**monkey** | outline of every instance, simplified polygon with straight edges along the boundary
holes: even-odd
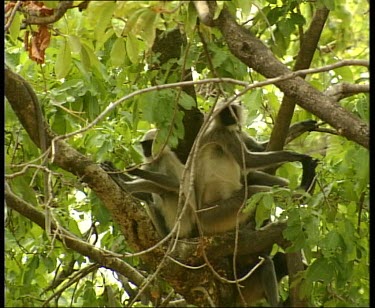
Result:
[[[208,1],[204,1],[201,0],[197,1],[192,1],[193,5],[194,5],[196,10],[199,17],[199,20],[204,24],[209,26],[213,26],[214,22],[213,21],[213,15],[210,11],[210,8],[207,2]]]
[[[146,163],[142,168],[137,168],[128,170],[129,174],[137,176],[142,178],[133,180],[127,175],[121,174],[121,180],[115,177],[116,182],[121,188],[146,202],[149,206],[148,213],[157,231],[161,237],[164,237],[171,231],[175,224],[178,216],[179,190],[180,180],[184,167],[173,151],[166,145],[162,151],[155,159],[152,154],[152,147],[157,131],[156,129],[150,129],[144,136],[141,143],[144,159]],[[180,221],[179,234],[179,238],[191,237],[194,233],[195,228],[194,217],[191,209],[188,205]],[[104,166],[109,171],[108,162]]]
[[[173,151],[166,145],[163,150],[155,160],[152,155],[152,145],[155,139],[157,131],[155,128],[146,133],[141,143],[146,163],[146,170],[149,171],[164,174],[173,182],[174,187],[179,187],[184,166]],[[178,191],[167,191],[161,194],[155,193],[152,194],[153,200],[155,206],[164,218],[167,231],[170,232],[176,223],[176,220],[178,216],[178,208],[179,196]],[[194,220],[194,216],[191,209],[188,204],[187,207],[180,221],[179,238],[183,238],[190,237],[194,232],[195,225]],[[140,175],[138,170],[136,174]],[[168,234],[164,234],[161,236],[165,236]]]
[[[193,172],[187,172],[187,180],[192,173],[194,175],[195,203],[198,217],[197,224],[201,234],[208,235],[220,233],[235,229],[238,223],[242,224],[250,219],[250,214],[239,212],[244,201],[250,196],[258,192],[269,191],[273,185],[287,186],[289,182],[282,178],[268,174],[258,170],[262,168],[276,166],[282,163],[298,161],[302,163],[303,173],[300,187],[307,191],[314,179],[316,163],[310,156],[289,151],[255,152],[250,150],[258,145],[252,138],[240,129],[242,122],[242,107],[235,102],[227,106],[218,105],[217,112],[207,129],[202,135],[200,144],[198,144],[196,164]],[[245,300],[251,304],[265,296],[269,304],[275,307],[279,306],[278,279],[273,261],[266,254],[264,263],[246,280],[243,292]],[[248,264],[247,269],[254,267]]]
[[[267,174],[256,170],[261,168],[275,166],[281,163],[298,161],[302,163],[303,169],[303,174],[300,187],[307,190],[313,180],[315,167],[314,159],[307,155],[288,151],[254,152],[249,151],[248,144],[255,144],[253,139],[238,127],[242,122],[242,106],[237,103],[232,103],[228,106],[222,107],[223,103],[219,103],[215,111],[220,109],[202,136],[198,151],[194,172],[194,185],[196,201],[195,206],[198,212],[198,217],[203,234],[208,235],[220,233],[234,229],[236,225],[237,214],[243,202],[227,202],[223,200],[240,200],[243,195],[242,201],[256,192],[269,191],[273,185],[287,186],[288,182],[283,178]],[[243,224],[248,218],[248,214],[239,213],[239,222]],[[244,176],[248,179],[248,186],[244,187]],[[188,178],[192,171],[186,173]],[[248,196],[244,196],[247,189]]]

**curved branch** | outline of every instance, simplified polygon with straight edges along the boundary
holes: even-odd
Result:
[[[103,202],[110,212],[113,218],[118,224],[130,247],[136,251],[142,251],[157,244],[159,238],[149,218],[137,200],[123,191],[118,186],[100,166],[74,149],[62,140],[57,139],[46,124],[44,125],[47,142],[47,148],[51,146],[52,139],[55,138],[55,144],[54,163],[63,169],[77,176],[88,185]],[[215,294],[219,294],[218,289],[223,285],[215,279],[209,269],[203,268],[198,271],[192,271],[176,264],[170,260],[160,271],[160,275],[168,281],[178,293],[184,296],[187,302],[203,306],[207,301],[204,295],[193,292],[193,288],[198,285],[211,290]],[[36,103],[32,98],[37,99],[29,91],[26,81],[18,75],[6,69],[5,75],[6,91],[6,96],[20,121],[35,144],[40,148],[37,127],[35,127],[36,111]],[[165,254],[165,249],[159,245],[155,249],[141,256],[149,268],[156,268]],[[8,190],[7,203],[15,207],[23,204],[16,199],[12,198]],[[44,215],[32,211],[40,225],[44,226]],[[219,305],[228,298],[224,296],[220,298],[216,298],[215,302]],[[33,208],[23,207],[26,216]],[[57,226],[51,226],[52,230]],[[206,280],[201,277],[208,277]],[[73,241],[72,245],[77,244]]]
[[[67,10],[73,7],[73,2],[75,1],[60,1],[57,7],[54,11],[53,15],[49,16],[33,16],[29,15],[24,22],[27,24],[43,25],[53,23],[57,21],[63,17]]]
[[[123,233],[134,249],[142,250],[157,243],[158,237],[144,210],[140,205],[138,201],[133,198],[120,189],[117,185],[99,165],[77,151],[62,140],[57,140],[55,143],[54,163],[75,175],[88,184],[89,186],[105,204],[107,208],[111,211],[113,217],[120,226]],[[41,147],[38,128],[35,125],[37,117],[37,106],[39,106],[36,95],[32,89],[22,77],[6,68],[5,71],[5,90],[6,96],[12,108],[32,140],[39,148]],[[49,129],[48,125],[43,118],[42,122],[45,131],[46,143],[47,148],[51,147],[51,141],[57,136]],[[138,228],[146,231],[142,232],[138,232]]]
[[[100,250],[94,246],[83,241],[79,238],[65,229],[52,222],[51,225],[51,231],[55,234],[57,239],[64,243],[66,247],[88,257],[95,262],[106,268],[114,270],[129,278],[135,285],[141,285],[145,279],[139,272],[127,263],[123,261],[118,257],[114,257],[111,253]],[[45,230],[45,217],[44,213],[40,211],[13,193],[7,183],[5,183],[5,195],[6,205],[16,211],[23,216],[27,218]]]
[[[337,130],[339,134],[369,149],[369,126],[364,122],[331,99],[313,87],[299,76],[291,79],[281,81],[274,83],[285,95],[289,96],[300,106],[329,124]],[[258,39],[247,30],[241,26],[237,24],[234,18],[227,9],[223,9],[215,23],[222,33],[232,53],[244,63],[266,77],[269,78],[291,74],[290,70],[274,56],[272,52]]]

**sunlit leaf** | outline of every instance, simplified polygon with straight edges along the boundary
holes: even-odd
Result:
[[[125,52],[126,54],[125,47],[125,43],[123,38],[117,38],[112,47],[110,56],[111,56],[112,65],[116,66],[120,66],[124,63],[125,57]]]
[[[69,35],[68,37],[70,45],[71,51],[75,53],[79,53],[81,50],[81,43],[79,37],[78,37],[74,35]]]
[[[21,14],[18,12],[15,13],[14,18],[9,28],[9,32],[10,38],[14,41],[12,42],[16,42],[20,32],[20,29],[22,18]]]
[[[127,55],[131,62],[134,64],[138,63],[140,59],[139,58],[139,48],[138,41],[135,36],[129,33],[127,38],[126,41],[126,49]]]
[[[56,77],[59,79],[66,77],[70,69],[71,63],[71,55],[70,44],[64,39],[62,42],[62,44],[58,54],[57,55],[56,59],[55,68]]]

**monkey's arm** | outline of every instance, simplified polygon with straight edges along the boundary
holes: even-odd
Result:
[[[103,169],[107,171],[112,178],[124,191],[131,193],[137,193],[141,192],[150,193],[162,194],[168,192],[179,192],[179,182],[172,181],[170,177],[164,174],[138,169],[139,174],[150,178],[153,180],[139,179],[133,179],[127,175],[123,173],[116,170],[111,162],[105,162],[101,164]]]
[[[101,163],[101,166],[116,183],[122,190],[127,191],[124,187],[124,183],[131,181],[135,180],[134,179],[115,168],[112,162],[108,161],[104,161],[106,162]],[[133,194],[134,197],[147,203],[153,202],[152,201],[152,197],[150,193],[139,192]]]
[[[162,239],[164,237],[169,233],[166,226],[165,220],[162,214],[158,208],[153,201],[149,202],[146,206],[146,211],[152,222],[157,232]]]
[[[240,142],[234,140],[229,143],[227,148],[232,154],[240,166],[244,166],[245,163],[247,169],[258,169],[266,167],[271,167],[276,166],[282,163],[298,161],[302,163],[303,169],[303,174],[301,183],[300,187],[307,191],[313,184],[315,177],[315,169],[317,165],[317,161],[311,157],[307,155],[290,151],[281,151],[259,152],[254,153],[249,151],[241,146]],[[238,136],[238,138],[242,138],[242,136]]]
[[[152,182],[154,182],[164,188],[167,191],[179,192],[179,182],[177,181],[172,177],[168,175],[158,172],[146,170],[138,168],[137,168],[126,171],[130,174]]]

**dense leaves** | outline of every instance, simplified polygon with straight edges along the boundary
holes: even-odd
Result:
[[[36,93],[46,122],[55,134],[62,135],[74,132],[86,127],[100,116],[100,120],[89,128],[65,140],[69,145],[96,163],[109,159],[120,169],[142,162],[139,143],[143,133],[153,126],[160,129],[156,150],[166,143],[175,148],[188,133],[184,118],[185,112],[197,108],[208,112],[219,92],[227,98],[244,89],[233,82],[209,82],[195,85],[196,97],[189,95],[184,87],[172,87],[146,92],[142,89],[188,80],[182,72],[191,69],[193,81],[223,77],[250,83],[266,80],[264,76],[250,68],[232,53],[218,28],[197,23],[197,14],[192,3],[179,1],[88,1],[67,1],[63,8],[60,1],[5,1],[6,22],[5,53],[7,67],[24,78]],[[88,306],[160,305],[166,298],[173,302],[183,301],[183,296],[177,293],[178,280],[155,278],[146,261],[138,256],[119,258],[151,281],[150,285],[143,289],[140,282],[115,270],[108,258],[97,264],[90,255],[82,255],[59,240],[57,233],[48,234],[48,219],[87,243],[114,253],[113,258],[134,252],[134,245],[113,219],[110,210],[85,181],[50,160],[46,162],[7,101],[5,111],[5,162],[6,180],[14,194],[36,209],[46,214],[46,230],[31,221],[26,214],[6,206],[5,213],[5,305],[9,307],[72,306],[79,307]],[[311,306],[369,306],[369,154],[367,149],[347,139],[338,131],[312,114],[297,106],[293,114],[292,123],[309,119],[317,120],[320,128],[302,135],[285,146],[289,149],[311,155],[319,160],[317,181],[314,194],[297,199],[290,192],[298,187],[301,171],[299,164],[291,163],[279,167],[277,174],[289,179],[291,189],[275,188],[271,193],[259,193],[249,200],[245,211],[253,211],[258,229],[267,219],[287,219],[287,226],[282,235],[292,244],[285,251],[291,252],[303,249],[308,267],[298,277],[301,293]],[[282,63],[292,68],[304,37],[317,9],[323,6],[331,10],[312,60],[311,67],[317,68],[343,60],[365,60],[369,57],[368,26],[368,2],[364,0],[341,3],[329,0],[315,1],[256,1],[217,1],[216,18],[224,7],[237,17],[237,21],[263,42]],[[273,83],[243,93],[241,99],[247,111],[244,130],[261,141],[268,140],[279,113],[282,92]],[[344,66],[330,71],[307,75],[306,80],[320,92],[344,82],[355,85],[369,84],[368,70],[362,66]],[[367,91],[359,91],[340,100],[339,104],[364,122],[369,124],[369,101]],[[153,45],[177,27],[187,37],[179,49],[154,52]],[[48,18],[59,16],[58,11],[64,15],[47,25],[27,22],[29,16]],[[288,279],[283,279],[281,296],[288,298]],[[117,106],[102,116],[103,112],[114,102]],[[179,56],[168,58],[168,52],[176,52]]]

